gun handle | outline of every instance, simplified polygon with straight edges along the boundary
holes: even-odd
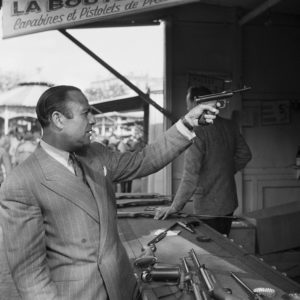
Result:
[[[205,121],[204,114],[209,114],[211,113],[207,110],[204,110],[200,117],[198,119],[198,125],[203,126],[205,126],[210,125]]]
[[[204,117],[205,113],[206,115],[210,115],[214,114],[212,112],[208,110],[204,110],[200,117],[198,119],[198,125],[205,126],[209,125],[209,123],[207,123]],[[217,105],[217,101],[214,101],[214,104],[211,106],[216,107]],[[205,104],[209,104],[211,103],[207,103]]]

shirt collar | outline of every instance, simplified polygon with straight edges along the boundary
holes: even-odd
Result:
[[[59,149],[47,143],[43,140],[40,141],[40,146],[44,149],[46,153],[69,169],[69,165],[68,160],[69,162],[69,152]]]

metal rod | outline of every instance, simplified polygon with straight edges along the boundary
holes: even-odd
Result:
[[[192,287],[196,300],[204,300],[206,299],[201,293],[200,287],[195,282],[191,274],[185,257],[182,258],[182,262],[184,270],[184,271],[188,277],[189,278],[189,282]]]
[[[251,288],[245,283],[236,275],[232,272],[231,271],[231,276],[246,290],[253,296],[255,296],[255,294]]]
[[[147,103],[152,105],[173,122],[176,122],[177,120],[174,115],[159,105],[154,101],[146,94],[143,92],[136,86],[125,77],[109,65],[103,60],[93,52],[75,38],[64,29],[59,29],[59,33],[60,32],[74,43],[88,54],[108,70],[115,76],[123,82],[129,87],[137,93],[140,97],[143,100]]]
[[[195,217],[201,219],[205,219],[218,218],[222,218],[236,220],[240,218],[237,216],[231,216],[221,215],[223,216],[217,215],[210,215],[194,214],[188,214],[182,213],[178,212],[180,213],[174,214],[174,216],[183,217],[190,217],[188,216],[193,217]]]
[[[208,278],[207,273],[207,272],[203,266],[201,266],[201,265],[194,250],[195,249],[191,249],[190,254],[190,256],[195,266],[196,266],[202,277],[209,292],[212,292],[214,288],[212,284]]]
[[[280,2],[282,0],[268,0],[266,1],[244,16],[240,19],[238,23],[240,26],[244,25],[256,17],[261,14],[268,9]]]

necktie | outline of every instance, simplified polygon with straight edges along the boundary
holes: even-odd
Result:
[[[75,175],[81,179],[85,184],[86,182],[86,181],[82,167],[80,163],[75,154],[73,152],[69,154],[69,164],[73,167]]]

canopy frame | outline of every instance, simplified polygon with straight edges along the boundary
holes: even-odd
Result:
[[[156,108],[158,110],[165,116],[173,122],[173,123],[176,122],[176,117],[170,112],[164,108],[162,107],[149,97],[149,95],[145,93],[141,90],[124,76],[93,52],[64,29],[57,30],[61,33],[89,55],[93,58],[100,64],[104,67],[125,84],[135,92],[137,93],[142,100]]]

